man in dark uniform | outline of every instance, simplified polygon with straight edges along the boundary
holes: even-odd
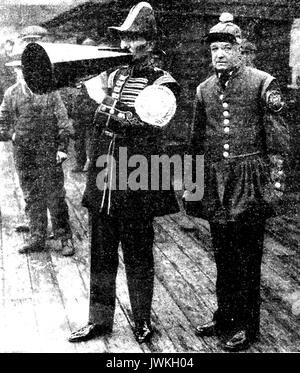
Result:
[[[19,253],[26,253],[44,250],[47,232],[47,208],[50,212],[54,238],[61,240],[63,256],[74,255],[74,250],[69,220],[68,207],[65,200],[64,177],[62,167],[62,162],[67,156],[67,149],[69,137],[72,132],[72,127],[67,115],[67,112],[58,92],[41,95],[33,94],[28,87],[23,78],[21,61],[14,61],[9,64],[14,66],[17,76],[17,82],[5,91],[4,97],[0,109],[0,141],[13,140],[14,150],[14,158],[26,204],[25,211],[29,219],[30,237],[30,242],[20,249]]]
[[[283,100],[275,78],[265,72],[244,65],[240,50],[241,34],[240,28],[234,24],[232,15],[227,13],[221,15],[219,23],[211,29],[206,39],[210,45],[212,60],[216,73],[198,86],[196,94],[191,142],[191,154],[204,154],[204,193],[201,201],[191,202],[192,191],[186,191],[184,197],[188,213],[209,220],[217,270],[216,291],[218,306],[212,321],[197,328],[197,335],[202,336],[218,335],[224,349],[231,351],[245,349],[259,336],[260,310],[260,276],[265,224],[266,219],[273,215],[277,200],[281,198],[284,187],[284,160],[287,155],[289,135],[287,127],[282,117]]]
[[[153,241],[154,237],[153,224],[153,217],[177,212],[179,208],[173,190],[150,190],[150,186],[133,188],[129,181],[122,185],[121,178],[130,169],[124,161],[124,157],[119,156],[120,151],[126,151],[128,159],[135,156],[150,160],[151,155],[158,155],[162,153],[161,138],[163,132],[162,127],[170,121],[176,110],[176,98],[179,88],[175,80],[167,72],[152,66],[151,57],[157,32],[153,9],[147,2],[141,2],[132,8],[122,26],[110,28],[120,36],[122,48],[129,50],[133,56],[132,64],[102,74],[86,83],[89,94],[100,104],[96,114],[92,145],[91,160],[83,203],[89,210],[91,233],[91,264],[89,322],[86,326],[73,333],[69,339],[70,342],[84,341],[108,333],[112,330],[115,306],[116,290],[116,278],[118,266],[118,246],[121,241],[132,310],[135,326],[134,332],[136,340],[140,343],[149,340],[152,333],[150,318],[153,290],[154,272]],[[106,172],[104,187],[100,187],[99,176]],[[110,188],[114,180],[109,177],[115,173],[116,188]],[[99,161],[104,157],[107,161],[106,168]],[[95,88],[94,93],[90,84],[94,82]],[[104,97],[98,97],[102,88]],[[103,126],[103,115],[106,119]],[[114,162],[109,161],[112,157]]]

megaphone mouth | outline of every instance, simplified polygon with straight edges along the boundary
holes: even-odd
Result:
[[[55,43],[45,43],[40,42],[36,43],[29,43],[25,48],[22,55],[22,61],[24,78],[28,86],[34,94],[42,94],[56,90],[65,87],[76,87],[76,83],[87,76],[96,75],[106,70],[115,66],[119,66],[132,60],[132,55],[127,53],[114,50],[102,50],[95,46],[86,46],[73,44]]]
[[[28,86],[34,93],[41,94],[45,93],[51,90],[53,79],[53,71],[51,62],[46,52],[42,46],[37,43],[29,43],[26,47],[22,55],[22,60],[23,72],[24,78]]]

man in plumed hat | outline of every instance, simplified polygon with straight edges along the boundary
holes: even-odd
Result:
[[[69,342],[85,341],[112,332],[116,298],[116,278],[118,267],[118,247],[121,242],[134,324],[134,333],[136,340],[140,343],[148,341],[152,333],[150,318],[153,293],[154,270],[153,243],[154,236],[153,225],[153,217],[177,212],[179,208],[173,190],[151,190],[150,184],[145,188],[141,185],[133,187],[128,179],[123,186],[120,178],[130,169],[119,151],[125,151],[127,159],[141,156],[149,162],[152,155],[162,154],[162,139],[163,129],[169,122],[175,113],[179,86],[170,74],[154,66],[151,60],[157,34],[156,23],[153,10],[149,3],[141,2],[132,8],[122,26],[113,26],[109,29],[121,38],[121,48],[132,53],[132,64],[107,71],[85,83],[88,93],[99,105],[95,115],[92,139],[91,160],[88,172],[87,183],[82,204],[88,208],[91,231],[91,263],[89,316],[88,325],[72,333]],[[103,156],[107,162],[102,163]]]
[[[230,351],[237,351],[247,348],[258,338],[260,327],[260,276],[265,224],[266,219],[273,215],[284,190],[284,164],[288,151],[289,130],[283,119],[284,102],[275,78],[269,74],[245,65],[241,53],[242,30],[233,22],[232,14],[225,13],[220,16],[220,22],[212,28],[206,38],[210,48],[215,73],[197,87],[195,100],[190,151],[193,155],[204,154],[204,194],[200,201],[191,201],[192,191],[186,191],[184,197],[187,213],[209,220],[217,272],[216,288],[217,302],[217,309],[212,320],[205,324],[197,327],[197,335],[202,336],[218,336],[224,349]]]

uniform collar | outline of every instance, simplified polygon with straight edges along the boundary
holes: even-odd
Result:
[[[224,73],[226,75],[230,77],[234,77],[235,75],[239,74],[242,69],[246,66],[244,64],[241,60],[241,62],[230,70],[226,70]],[[216,72],[217,76],[218,77],[223,74],[223,73],[220,73]]]
[[[225,82],[229,83],[227,82],[230,80],[231,80],[241,73],[244,69],[245,65],[241,62],[232,69],[221,73],[216,71],[216,76],[221,84]],[[226,85],[227,87],[227,84]]]

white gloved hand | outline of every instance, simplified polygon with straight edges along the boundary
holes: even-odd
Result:
[[[102,87],[102,81],[100,77],[98,76],[86,81],[83,83],[85,86],[87,90],[89,96],[95,101],[99,104],[101,104],[106,95],[104,91],[101,87]]]
[[[56,160],[58,165],[59,164],[60,164],[64,162],[68,157],[68,156],[65,152],[59,151],[57,151]]]

